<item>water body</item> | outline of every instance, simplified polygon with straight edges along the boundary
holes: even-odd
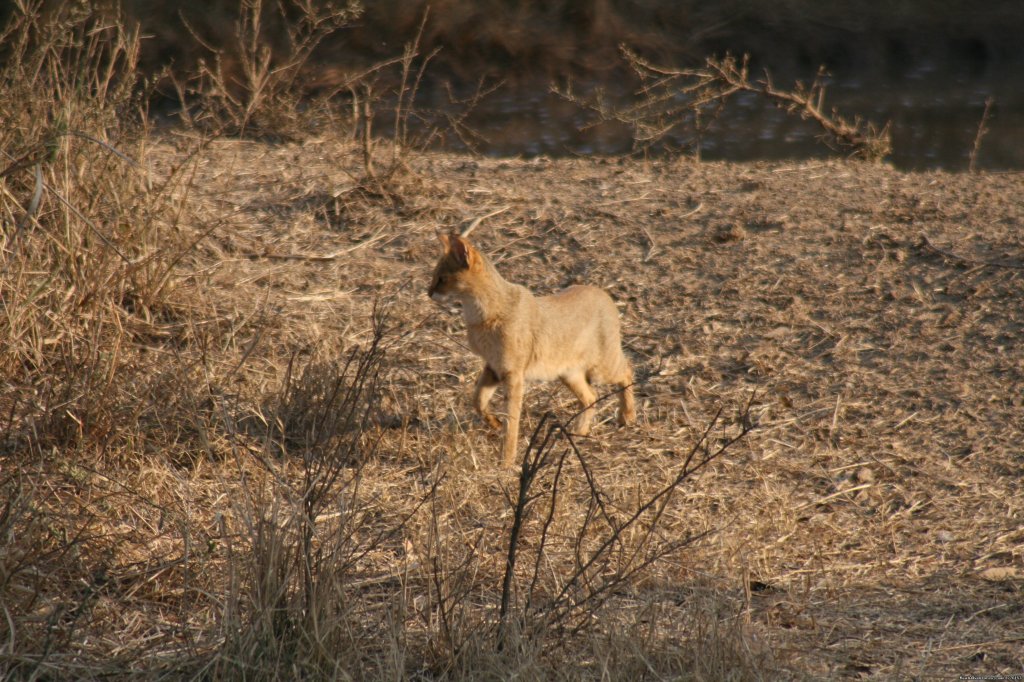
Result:
[[[846,71],[830,76],[826,102],[848,119],[858,116],[879,126],[890,123],[893,150],[887,161],[904,170],[945,169],[955,171],[967,169],[987,99],[993,102],[976,158],[976,168],[991,170],[1024,170],[1024,71],[1009,66],[981,71],[970,68],[953,69],[924,61],[905,71]],[[595,115],[551,92],[548,82],[538,81],[500,88],[472,109],[465,123],[480,135],[472,144],[476,151],[497,156],[617,155],[635,151],[632,132],[626,124],[595,123]],[[730,100],[720,116],[700,141],[701,159],[739,160],[821,158],[836,154],[819,139],[822,132],[817,125],[781,110],[755,93],[743,93]],[[585,89],[601,88],[608,101],[622,105],[635,100],[633,90],[621,83],[583,83]],[[666,139],[671,148],[693,150],[693,133],[682,130]],[[447,94],[432,88],[422,93],[419,101],[443,110]],[[789,87],[797,77],[772,74],[776,87]],[[445,146],[457,149],[467,148],[460,139],[448,135]]]
[[[696,66],[708,55],[750,54],[756,62],[750,71],[756,78],[762,65],[770,69],[776,86],[787,88],[798,78],[811,78],[822,63],[833,73],[827,99],[847,118],[862,117],[879,125],[891,122],[893,150],[889,160],[902,169],[966,169],[987,98],[995,100],[977,159],[978,168],[997,170],[1024,169],[1024,0],[902,0],[895,2],[788,0],[559,0],[374,0],[362,3],[365,11],[321,43],[308,84],[313,92],[331,91],[353,74],[394,59],[415,38],[421,55],[432,55],[416,104],[428,113],[425,129],[461,114],[463,106],[450,104],[445,81],[475,84],[480,77],[511,82],[479,103],[464,122],[480,135],[472,147],[488,155],[624,154],[634,150],[632,131],[621,125],[586,126],[594,120],[588,113],[549,92],[549,75],[575,73],[578,89],[603,87],[613,102],[630,103],[633,96],[620,49],[623,44],[661,65]],[[129,17],[142,23],[145,71],[154,74],[171,62],[185,75],[210,56],[210,46],[222,46],[230,80],[242,77],[235,57],[238,0],[186,0],[176,3],[122,0]],[[701,142],[702,158],[740,160],[823,157],[834,153],[817,140],[820,133],[814,124],[791,116],[750,93],[733,99]],[[260,44],[286,52],[301,12],[283,11],[274,2],[264,2],[260,30]],[[381,93],[397,78],[393,68],[376,73],[375,92]],[[387,133],[388,103],[380,103],[378,133]],[[670,146],[690,146],[685,130],[669,141]],[[445,135],[448,148],[464,148],[458,135]],[[454,86],[458,98],[472,95],[472,87]]]

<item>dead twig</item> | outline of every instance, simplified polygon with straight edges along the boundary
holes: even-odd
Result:
[[[698,213],[702,210],[704,206],[703,202],[700,202],[695,208],[688,212],[678,217],[682,219],[690,217]]]
[[[657,250],[657,246],[655,241],[649,230],[641,226],[641,230],[648,242],[648,247],[642,259],[643,264],[649,262],[656,252]]]
[[[377,234],[362,242],[333,252],[328,254],[278,254],[267,251],[261,254],[251,253],[247,255],[251,259],[263,258],[270,260],[292,260],[316,262],[330,262],[361,249],[368,247],[383,240],[388,236],[382,232],[378,232]]]
[[[727,84],[735,91],[745,91],[758,93],[771,100],[789,112],[814,121],[840,146],[853,149],[856,154],[871,160],[879,160],[889,154],[891,147],[888,123],[879,131],[870,124],[865,124],[858,118],[850,121],[839,115],[834,108],[830,114],[823,111],[825,91],[824,78],[827,73],[821,68],[809,87],[798,82],[793,90],[781,90],[775,87],[766,70],[764,80],[754,83],[749,82],[747,64],[745,58],[738,67],[735,60],[728,57],[722,60],[707,59],[707,69],[718,79]]]
[[[505,206],[484,215],[476,217],[467,227],[460,232],[460,236],[467,237],[478,227],[483,220],[498,215],[507,211],[512,207],[509,206]]]

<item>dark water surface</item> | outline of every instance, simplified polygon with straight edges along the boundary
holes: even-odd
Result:
[[[1024,0],[828,0],[510,0],[366,0],[362,13],[319,45],[309,88],[315,92],[345,91],[348,76],[393,61],[415,39],[420,55],[431,55],[415,105],[426,114],[425,130],[465,111],[450,102],[446,81],[475,84],[481,76],[509,82],[476,106],[465,123],[481,135],[473,148],[490,155],[622,154],[634,150],[632,131],[620,124],[584,128],[592,116],[549,92],[549,74],[576,74],[576,91],[604,87],[611,102],[632,103],[635,86],[621,51],[623,44],[657,65],[698,67],[707,55],[751,55],[752,79],[769,67],[776,87],[788,89],[797,78],[811,79],[821,64],[832,73],[827,99],[846,119],[859,115],[881,126],[891,121],[893,149],[890,161],[900,168],[966,170],[987,98],[995,100],[977,159],[978,168],[1024,170]],[[129,16],[142,24],[145,71],[156,74],[170,62],[184,74],[222,47],[229,80],[244,80],[236,54],[239,42],[238,0],[183,0],[174,4],[152,0],[121,0]],[[819,129],[750,94],[736,97],[700,144],[702,158],[740,160],[820,157],[834,153],[817,141]],[[294,41],[299,2],[244,3],[245,7],[261,6],[260,45],[287,54]],[[372,76],[374,92],[381,95],[398,79],[395,65]],[[387,104],[383,101],[374,130],[384,135],[389,130]],[[691,142],[683,131],[669,143],[679,148]],[[444,135],[448,148],[462,146],[457,135]],[[472,95],[472,88],[455,87],[457,100]],[[0,18],[9,4],[0,2]]]
[[[992,170],[1024,170],[1024,71],[1008,66],[981,72],[967,68],[950,70],[925,63],[903,73],[840,73],[831,77],[825,102],[849,120],[858,115],[879,126],[891,122],[893,151],[888,160],[900,169],[913,170],[940,168],[954,171],[967,169],[987,98],[994,100],[975,162],[978,168]],[[550,91],[548,83],[538,82],[502,87],[473,108],[465,123],[482,136],[472,144],[476,150],[488,155],[550,156],[630,153],[634,148],[630,127],[615,123],[592,124],[595,116]],[[836,154],[818,139],[822,131],[817,125],[781,110],[754,93],[744,93],[729,101],[719,119],[700,141],[702,159],[738,160],[818,158]],[[600,85],[608,101],[625,104],[633,99],[629,85],[604,83]],[[419,101],[443,109],[446,93],[421,91]],[[668,141],[676,147],[693,147],[692,134],[682,130]],[[772,74],[776,87],[789,87],[795,79]],[[464,148],[462,142],[449,136],[447,147]]]

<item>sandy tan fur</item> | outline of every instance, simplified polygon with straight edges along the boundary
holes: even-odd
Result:
[[[473,402],[476,410],[491,427],[500,428],[501,422],[488,410],[489,403],[500,384],[505,383],[508,403],[502,451],[503,464],[510,467],[515,461],[524,388],[527,381],[561,380],[576,396],[583,410],[574,427],[575,432],[584,435],[589,433],[594,413],[595,394],[592,383],[611,383],[620,387],[619,424],[631,424],[635,418],[632,369],[621,348],[618,312],[609,294],[594,286],[573,286],[548,296],[534,296],[527,288],[504,280],[486,257],[460,235],[441,235],[444,252],[437,265],[428,293],[433,298],[451,297],[461,302],[471,349],[485,361],[475,387]]]

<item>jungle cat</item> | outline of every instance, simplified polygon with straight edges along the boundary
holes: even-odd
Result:
[[[505,280],[486,256],[458,234],[439,235],[444,251],[438,262],[427,294],[437,302],[451,297],[461,303],[471,349],[485,361],[472,396],[475,409],[492,428],[501,428],[501,423],[487,408],[498,386],[505,382],[508,401],[501,462],[507,468],[515,463],[525,381],[562,381],[577,397],[583,410],[574,426],[574,432],[585,436],[590,431],[596,397],[592,383],[610,383],[620,387],[619,425],[628,425],[635,421],[632,368],[621,348],[619,317],[614,301],[604,290],[593,286],[575,285],[548,296],[535,296],[525,287]]]

